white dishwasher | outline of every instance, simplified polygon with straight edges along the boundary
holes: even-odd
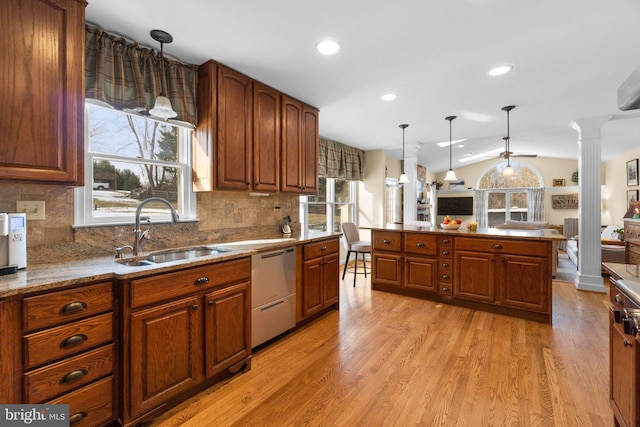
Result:
[[[252,305],[252,347],[255,347],[278,335],[295,327],[296,321],[296,247],[286,248],[252,255],[251,293]]]

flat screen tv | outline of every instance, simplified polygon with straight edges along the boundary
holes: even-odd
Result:
[[[437,215],[462,216],[469,216],[473,215],[473,197],[437,197]]]

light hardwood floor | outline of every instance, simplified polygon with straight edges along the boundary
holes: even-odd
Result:
[[[613,418],[608,399],[608,298],[606,294],[577,291],[572,283],[554,282],[553,303],[553,324],[549,325],[370,290],[369,282],[359,275],[357,288],[353,288],[352,275],[347,275],[342,283],[340,308],[255,353],[252,370],[203,392],[157,419],[152,426],[455,426],[613,426]]]

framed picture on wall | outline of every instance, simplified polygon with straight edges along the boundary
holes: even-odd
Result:
[[[553,179],[553,185],[554,187],[563,186],[565,185],[565,179]]]
[[[627,169],[626,167],[627,175],[627,186],[634,186],[639,184],[638,179],[638,159],[634,159],[626,163]]]
[[[635,202],[638,201],[638,190],[627,190],[627,206],[629,207],[631,204],[631,202]]]

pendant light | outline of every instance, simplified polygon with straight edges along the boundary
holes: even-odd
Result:
[[[450,155],[450,167],[446,174],[445,178],[443,179],[446,181],[453,181],[457,180],[455,173],[452,168],[452,121],[458,117],[456,116],[449,116],[444,119],[448,121],[449,121],[450,133],[449,147]]]
[[[516,107],[512,105],[510,106],[506,106],[501,109],[507,112],[507,136],[503,138],[505,141],[505,154],[507,161],[507,165],[503,171],[502,176],[507,178],[511,177],[515,175],[515,170],[510,164],[510,134],[509,119],[509,115],[510,111]]]
[[[405,129],[410,125],[406,124],[401,124],[398,126],[402,129],[403,137],[403,146],[402,159],[403,163],[402,168],[402,172],[399,178],[398,182],[403,184],[409,182],[409,180],[405,172],[404,164],[405,162]]]
[[[174,118],[178,115],[172,108],[171,103],[164,90],[164,84],[165,76],[163,52],[163,43],[172,43],[173,38],[170,34],[162,30],[152,30],[150,34],[152,38],[160,43],[161,49],[160,53],[161,69],[161,92],[156,98],[154,107],[148,112],[153,116],[164,119]]]

